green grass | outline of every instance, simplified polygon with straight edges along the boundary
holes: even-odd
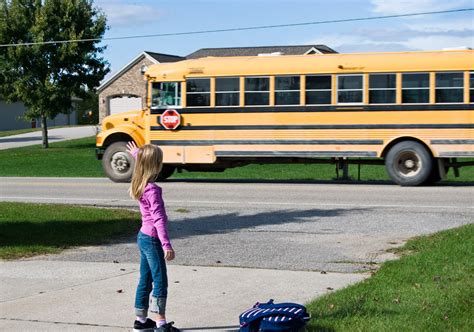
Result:
[[[43,149],[40,145],[4,150],[0,150],[0,176],[75,177],[104,177],[101,161],[95,160],[95,137],[81,139],[55,143],[50,144],[50,149]],[[176,172],[170,179],[183,179],[246,180],[252,181],[256,180],[295,181],[328,181],[336,179],[336,166],[332,164],[275,164],[263,165],[253,164],[247,166],[228,169],[223,172],[190,172],[184,171],[180,173]],[[360,165],[360,181],[390,181],[384,167],[376,165]],[[474,167],[465,167],[460,170],[461,174],[460,178],[455,178],[451,170],[448,174],[447,181],[474,182]],[[349,165],[349,176],[355,181],[359,180],[358,171],[358,165]]]
[[[75,246],[103,244],[136,234],[140,226],[140,217],[138,213],[126,210],[114,209],[107,209],[49,204],[18,203],[0,202],[0,259],[11,259],[49,253],[57,253],[63,249]]]
[[[43,177],[104,177],[101,162],[95,159],[95,137],[86,138],[54,143],[50,144],[50,148],[44,149],[39,145],[4,150],[0,150],[0,176],[20,176]]]
[[[190,172],[184,171],[173,175],[172,179],[209,179],[222,180],[226,179],[261,180],[287,180],[310,181],[327,181],[337,179],[336,170],[336,165],[332,164],[271,164],[263,165],[254,164],[246,166],[228,169],[223,172]],[[384,167],[361,165],[360,181],[389,181],[389,178],[385,171]],[[358,180],[358,172],[357,165],[349,165],[349,174],[352,180]],[[339,171],[339,178],[342,178],[342,171]]]
[[[308,331],[472,331],[474,324],[474,262],[472,258],[474,247],[474,224],[442,232],[429,236],[416,238],[408,242],[399,252],[402,256],[400,260],[386,262],[374,276],[362,282],[318,299],[307,306],[313,317],[308,327]]]

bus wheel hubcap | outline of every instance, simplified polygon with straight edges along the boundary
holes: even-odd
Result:
[[[398,162],[396,166],[398,173],[406,177],[412,177],[417,175],[420,171],[422,167],[422,163],[420,157],[415,153],[410,151],[408,152],[403,152],[399,154],[398,159],[397,157]]]
[[[118,172],[122,173],[127,172],[130,166],[128,159],[125,152],[117,152],[119,153],[115,153],[112,157],[111,163],[112,169]]]

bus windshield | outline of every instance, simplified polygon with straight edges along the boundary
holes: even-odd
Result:
[[[160,82],[158,83],[152,83],[152,101],[151,108],[166,108],[170,106],[176,107],[177,106],[181,106],[181,91],[179,82]]]

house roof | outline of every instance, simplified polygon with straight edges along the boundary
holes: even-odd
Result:
[[[170,62],[174,62],[186,59],[185,58],[178,56],[166,54],[145,51],[133,59],[121,69],[117,72],[111,76],[100,85],[97,90],[99,92],[103,90],[126,72],[132,67],[140,61],[145,58],[149,59],[153,64],[163,63]]]
[[[293,46],[271,46],[249,47],[240,47],[218,48],[203,48],[186,56],[187,59],[193,59],[212,56],[217,57],[246,56],[256,56],[260,54],[279,53],[283,55],[295,55],[314,54],[312,53],[320,54],[337,53],[336,51],[325,45],[295,45]]]
[[[186,59],[185,58],[180,56],[165,54],[153,52],[152,52],[147,51],[143,52],[155,59],[158,63],[169,62],[174,62],[182,60]]]

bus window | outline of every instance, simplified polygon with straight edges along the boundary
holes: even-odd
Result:
[[[369,74],[369,103],[374,104],[390,104],[396,102],[396,74]]]
[[[249,106],[262,105],[269,105],[269,77],[245,77],[245,105]]]
[[[300,105],[300,76],[276,76],[275,79],[275,105]]]
[[[186,105],[190,107],[203,107],[210,106],[210,79],[206,78],[202,79],[201,78],[197,79],[188,79],[186,83],[186,96],[187,98]]]
[[[331,93],[332,79],[331,75],[312,75],[310,76],[306,76],[306,104],[310,105],[313,104],[331,104]]]
[[[458,103],[463,102],[464,86],[463,82],[464,78],[464,74],[461,72],[454,73],[436,73],[436,92],[435,96],[436,103]]]
[[[363,103],[363,75],[337,75],[337,88],[338,86],[337,101],[339,103]]]
[[[240,98],[240,77],[224,77],[222,78],[216,78],[215,80],[216,88],[215,86],[216,94],[216,106],[239,106]]]
[[[170,106],[181,106],[181,87],[180,83],[176,82],[162,82],[158,83],[152,83],[152,101],[151,108],[166,108]]]
[[[470,103],[474,103],[474,74],[472,71],[470,74]]]
[[[402,73],[402,103],[429,103],[429,73]]]

